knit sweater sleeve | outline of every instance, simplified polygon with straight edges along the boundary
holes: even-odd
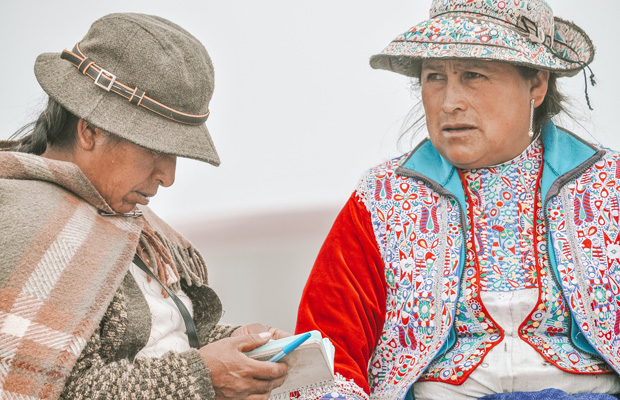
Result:
[[[209,344],[224,338],[230,337],[233,331],[239,328],[239,325],[219,324],[209,331],[207,336],[204,339],[204,345]]]
[[[68,400],[132,398],[127,396],[132,394],[141,399],[157,399],[164,398],[174,400],[197,399],[214,399],[215,395],[210,376],[210,372],[203,361],[199,352],[194,349],[181,353],[168,352],[164,356],[157,358],[133,359],[134,357],[121,351],[127,326],[127,309],[123,290],[118,290],[101,323],[99,328],[93,335],[74,366],[60,398]]]
[[[197,287],[183,284],[181,289],[191,298],[194,309],[194,321],[196,325],[199,341],[202,346],[212,343],[221,339],[230,337],[233,331],[240,327],[239,325],[224,324],[218,322],[222,314],[222,309],[220,300],[216,293],[210,288],[206,286]]]
[[[335,360],[335,367],[338,398],[357,399],[369,398],[369,388],[367,367],[384,324],[386,305],[386,285],[382,258],[375,237],[370,215],[363,202],[354,194],[339,214],[318,255],[305,287],[300,304],[296,329],[297,333],[312,330],[318,330],[331,339],[336,349]]]

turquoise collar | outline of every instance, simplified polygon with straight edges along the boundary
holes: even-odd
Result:
[[[554,186],[562,183],[565,179],[558,181],[559,177],[571,178],[567,175],[572,171],[578,172],[590,166],[594,161],[602,156],[603,150],[599,150],[573,134],[556,126],[553,122],[549,121],[542,127],[542,138],[544,146],[544,159],[543,175],[541,187],[544,199],[549,193],[554,194],[558,188]],[[458,199],[465,210],[464,195],[457,169],[443,158],[434,147],[431,141],[427,139],[416,148],[396,171],[398,175],[409,176],[427,181],[436,191],[443,192],[448,191]]]

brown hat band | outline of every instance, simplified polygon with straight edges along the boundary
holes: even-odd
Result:
[[[176,122],[191,125],[201,125],[206,121],[210,113],[210,111],[203,115],[194,115],[188,114],[175,110],[160,103],[152,99],[145,95],[145,91],[135,87],[133,89],[117,81],[116,76],[99,66],[93,61],[83,54],[79,47],[79,43],[73,48],[73,52],[65,50],[61,53],[61,58],[68,61],[72,64],[83,74],[94,80],[94,84],[109,92],[113,92],[127,99],[130,103],[140,107],[144,107],[150,111]]]

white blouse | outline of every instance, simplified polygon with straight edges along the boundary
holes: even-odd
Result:
[[[538,288],[506,292],[481,292],[481,298],[491,316],[504,330],[504,338],[500,344],[491,349],[480,366],[476,368],[462,385],[453,385],[440,382],[426,381],[414,383],[415,400],[434,400],[438,399],[465,400],[477,399],[485,395],[496,393],[505,393],[517,391],[538,391],[553,387],[569,393],[620,393],[620,379],[615,373],[596,375],[584,375],[568,373],[547,362],[534,348],[519,338],[519,326],[527,317],[537,302]]]
[[[190,347],[186,332],[186,328],[182,317],[177,306],[170,297],[164,298],[161,285],[153,279],[148,282],[146,273],[137,266],[132,263],[129,270],[137,283],[147,302],[151,313],[152,324],[149,339],[146,345],[136,356],[136,358],[154,358],[163,356],[167,351],[181,352],[188,351]],[[193,318],[193,308],[189,298],[181,289],[176,294],[185,305]]]

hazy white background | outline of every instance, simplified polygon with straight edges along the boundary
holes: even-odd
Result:
[[[80,40],[94,20],[110,12],[139,12],[160,15],[184,27],[204,43],[215,64],[216,85],[208,124],[223,163],[217,168],[191,160],[179,160],[175,186],[161,190],[150,206],[189,238],[202,250],[210,266],[211,282],[223,300],[227,322],[244,323],[260,320],[293,331],[295,314],[303,284],[319,247],[340,207],[344,204],[364,169],[408,150],[408,140],[397,144],[403,119],[415,103],[407,77],[370,69],[367,59],[387,45],[392,38],[428,16],[430,0],[387,0],[377,1],[329,0],[296,1],[292,0],[106,1],[91,3],[75,1],[3,1],[0,16],[2,95],[0,99],[0,139],[7,139],[18,127],[34,118],[46,100],[33,74],[35,56],[44,52],[59,52]],[[599,50],[592,66],[599,85],[589,89],[594,111],[586,111],[583,75],[561,80],[564,90],[574,97],[576,114],[588,132],[584,137],[620,150],[620,138],[617,129],[620,83],[618,76],[618,19],[620,4],[614,0],[549,0],[557,16],[577,22],[591,37]]]

